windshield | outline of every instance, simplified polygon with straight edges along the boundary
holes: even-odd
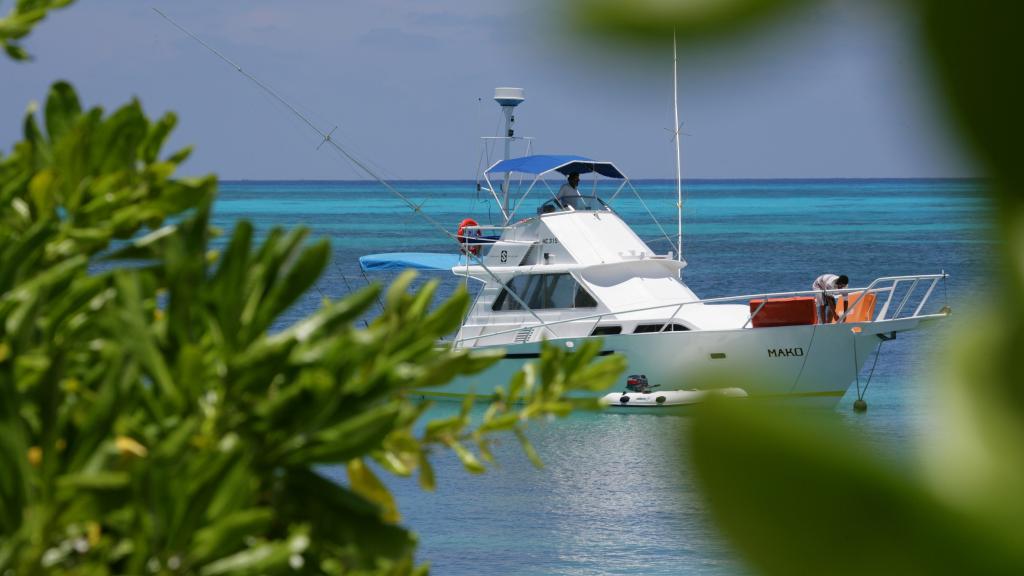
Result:
[[[595,195],[593,196],[578,196],[558,198],[553,198],[543,203],[537,210],[537,214],[568,211],[611,211],[611,208],[603,201]]]

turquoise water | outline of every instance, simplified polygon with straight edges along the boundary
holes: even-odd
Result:
[[[389,479],[407,524],[420,533],[419,560],[431,562],[434,574],[744,574],[742,562],[710,525],[705,504],[688,471],[684,438],[691,421],[687,415],[583,414],[531,426],[530,436],[547,466],[534,470],[511,437],[496,449],[499,466],[482,476],[469,476],[449,453],[436,454],[438,492],[425,494],[412,479]],[[957,180],[772,180],[685,182],[684,279],[700,297],[804,289],[822,272],[846,273],[854,286],[862,286],[879,276],[947,272],[952,277],[933,297],[952,306],[955,314],[937,330],[903,335],[885,346],[867,396],[869,411],[864,414],[851,413],[852,389],[834,410],[834,418],[847,422],[885,458],[899,464],[933,423],[925,405],[930,385],[921,378],[958,315],[990,280],[993,269],[988,210],[980,195],[981,182]],[[323,295],[335,297],[365,282],[356,262],[359,255],[377,252],[454,250],[454,245],[378,185],[361,182],[223,182],[215,211],[215,224],[228,230],[238,217],[253,220],[260,235],[271,227],[304,225],[332,242],[335,258],[318,286],[282,319],[288,323],[313,311]],[[466,216],[496,225],[498,214],[470,182],[403,182],[395,185],[443,227],[452,230]],[[642,181],[634,183],[642,201],[625,189],[612,205],[658,253],[670,251],[670,245],[646,214],[650,208],[670,236],[675,237],[675,190],[672,181]],[[599,188],[602,197],[611,197],[615,188]],[[443,405],[434,410],[438,416],[454,408]],[[324,471],[340,480],[340,470]]]

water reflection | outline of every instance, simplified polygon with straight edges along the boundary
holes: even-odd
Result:
[[[688,471],[685,438],[691,419],[684,413],[662,414],[578,413],[568,418],[530,425],[529,435],[545,462],[545,468],[536,470],[522,454],[513,436],[504,436],[495,450],[498,467],[479,477],[466,474],[455,457],[443,452],[435,458],[438,486],[436,494],[424,494],[411,479],[387,480],[400,502],[405,522],[421,534],[420,558],[430,561],[436,573],[558,574],[636,573],[651,574],[734,574],[742,571],[708,521],[705,507]],[[427,414],[434,419],[451,414],[457,407],[442,404]],[[473,415],[478,418],[484,409],[477,407]]]

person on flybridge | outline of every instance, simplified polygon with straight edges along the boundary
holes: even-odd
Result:
[[[561,186],[556,199],[561,203],[564,208],[575,204],[574,199],[582,196],[578,189],[578,187],[580,180],[579,174],[575,172],[568,174],[566,183]]]
[[[847,288],[849,280],[846,275],[838,275],[825,273],[818,277],[812,284],[812,289],[820,291],[818,298],[818,303],[820,310],[820,317],[822,322],[833,322],[839,318],[836,312],[836,297],[828,293],[834,290],[842,290]]]

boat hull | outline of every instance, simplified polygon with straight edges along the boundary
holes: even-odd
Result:
[[[850,324],[809,325],[729,330],[674,332],[603,336],[602,355],[616,354],[625,358],[627,365],[622,381],[591,395],[598,397],[624,390],[625,374],[644,374],[650,383],[666,390],[683,389],[742,388],[750,398],[812,399],[815,405],[835,405],[845,393],[866,361],[882,340],[898,332],[916,329],[920,324],[942,316]],[[468,394],[484,397],[491,396],[497,387],[504,387],[524,364],[539,358],[541,345],[538,341],[490,348],[504,348],[506,357],[484,372],[459,378],[442,387],[423,391],[424,396],[445,397],[462,397]],[[548,339],[549,344],[572,349],[582,345],[584,338]]]

